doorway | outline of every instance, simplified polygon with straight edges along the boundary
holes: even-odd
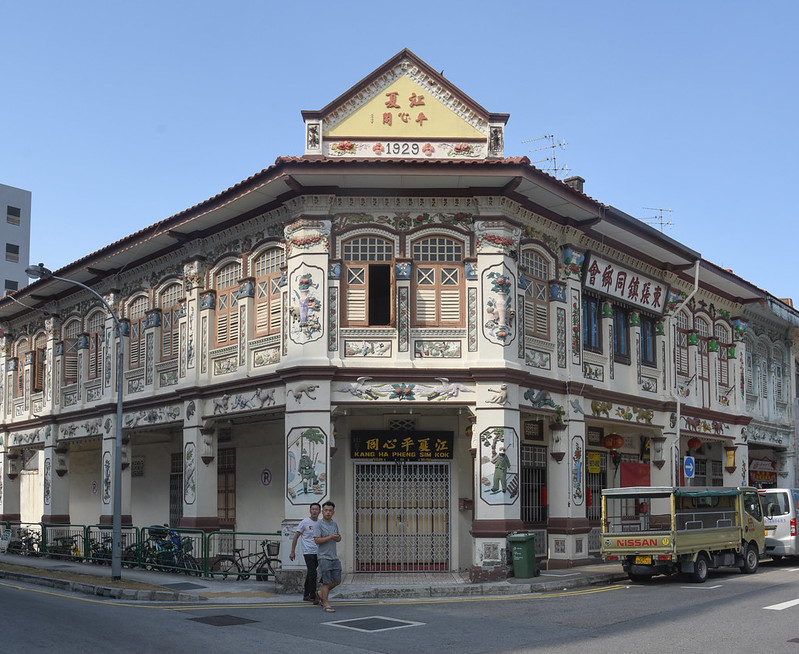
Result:
[[[450,571],[450,463],[408,462],[355,463],[355,571],[360,572],[441,572]]]

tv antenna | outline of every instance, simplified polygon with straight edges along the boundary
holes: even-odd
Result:
[[[567,143],[564,139],[556,143],[554,135],[550,134],[536,138],[524,140],[521,143],[533,143],[542,141],[546,141],[549,143],[528,151],[532,153],[544,151],[549,151],[551,156],[532,162],[534,165],[544,163],[549,165],[541,167],[541,170],[552,173],[555,177],[559,177],[561,173],[566,174],[571,171],[566,164],[559,166],[557,162],[557,149],[566,150]]]
[[[657,208],[647,207],[643,207],[644,210],[653,211],[657,211],[659,215],[642,218],[641,220],[648,223],[658,225],[661,232],[664,232],[664,228],[667,226],[673,226],[673,223],[670,218],[673,211],[672,209]],[[663,214],[669,214],[667,216]]]

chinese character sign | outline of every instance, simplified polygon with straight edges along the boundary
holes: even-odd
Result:
[[[364,459],[376,461],[387,460],[400,460],[419,461],[449,459],[453,457],[454,436],[453,432],[405,432],[383,431],[351,431],[351,457],[357,459]]]
[[[591,255],[585,270],[584,288],[592,289],[627,303],[661,315],[665,309],[669,288],[667,284],[611,261]]]

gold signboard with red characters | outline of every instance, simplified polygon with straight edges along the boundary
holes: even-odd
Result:
[[[451,459],[453,455],[454,437],[454,432],[408,432],[357,430],[351,432],[351,458],[378,461],[427,461]]]

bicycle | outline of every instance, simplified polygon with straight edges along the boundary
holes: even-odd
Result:
[[[55,544],[46,547],[46,553],[49,557],[66,558],[75,560],[79,560],[83,558],[78,544],[79,536],[75,535],[66,535],[57,537],[52,539]]]
[[[236,575],[238,580],[247,580],[253,572],[257,579],[265,580],[270,576],[275,577],[282,564],[281,560],[278,555],[280,546],[280,541],[271,541],[267,539],[260,543],[261,551],[246,555],[241,554],[247,548],[233,548],[233,556],[227,555],[219,556],[213,564],[210,571],[215,576],[219,576],[225,580],[229,576]]]

